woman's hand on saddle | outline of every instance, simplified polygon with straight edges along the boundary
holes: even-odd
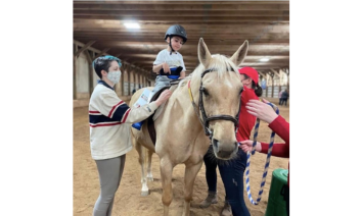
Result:
[[[168,100],[172,93],[171,91],[167,89],[168,90],[163,91],[160,95],[156,101],[155,101],[158,106],[162,105],[164,103]]]
[[[250,100],[246,105],[247,112],[268,123],[270,123],[275,119],[278,117],[278,116],[272,107],[265,103],[269,103],[267,100],[263,99],[263,102],[262,102],[258,100]]]
[[[163,67],[162,65],[164,73],[172,74],[171,73],[171,71],[167,63],[165,63],[167,62],[163,63]]]
[[[245,152],[249,152],[247,151],[251,152],[252,151],[252,147],[253,141],[249,140],[244,140],[246,141],[241,141],[240,144],[239,148],[240,148]],[[257,142],[256,146],[256,150],[257,152],[261,152],[261,143],[259,142]]]

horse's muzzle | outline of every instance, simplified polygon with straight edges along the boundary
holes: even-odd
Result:
[[[215,156],[219,159],[226,160],[230,159],[237,150],[238,146],[238,143],[236,142],[232,144],[228,144],[224,143],[225,144],[220,143],[217,139],[212,139],[212,143]]]

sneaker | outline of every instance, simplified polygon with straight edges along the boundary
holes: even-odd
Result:
[[[215,192],[209,192],[207,198],[203,201],[201,202],[200,207],[202,208],[206,208],[210,206],[212,204],[216,204],[217,202],[217,193]]]
[[[139,122],[132,124],[132,127],[138,130],[142,130],[141,129],[143,122],[144,121],[140,122]]]
[[[225,204],[220,214],[220,216],[232,216],[232,212],[230,204],[227,202],[225,202]]]

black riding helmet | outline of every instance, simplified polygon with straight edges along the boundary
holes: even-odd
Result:
[[[169,45],[171,49],[170,56],[174,50],[173,49],[171,45],[171,40],[173,36],[178,36],[182,38],[183,38],[183,42],[184,44],[187,40],[187,35],[185,29],[180,25],[173,25],[169,27],[165,34],[165,39],[166,41],[167,37],[170,37],[170,40]]]

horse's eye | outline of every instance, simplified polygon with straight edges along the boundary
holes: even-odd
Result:
[[[202,90],[205,96],[209,96],[209,93],[208,92],[205,88]]]

